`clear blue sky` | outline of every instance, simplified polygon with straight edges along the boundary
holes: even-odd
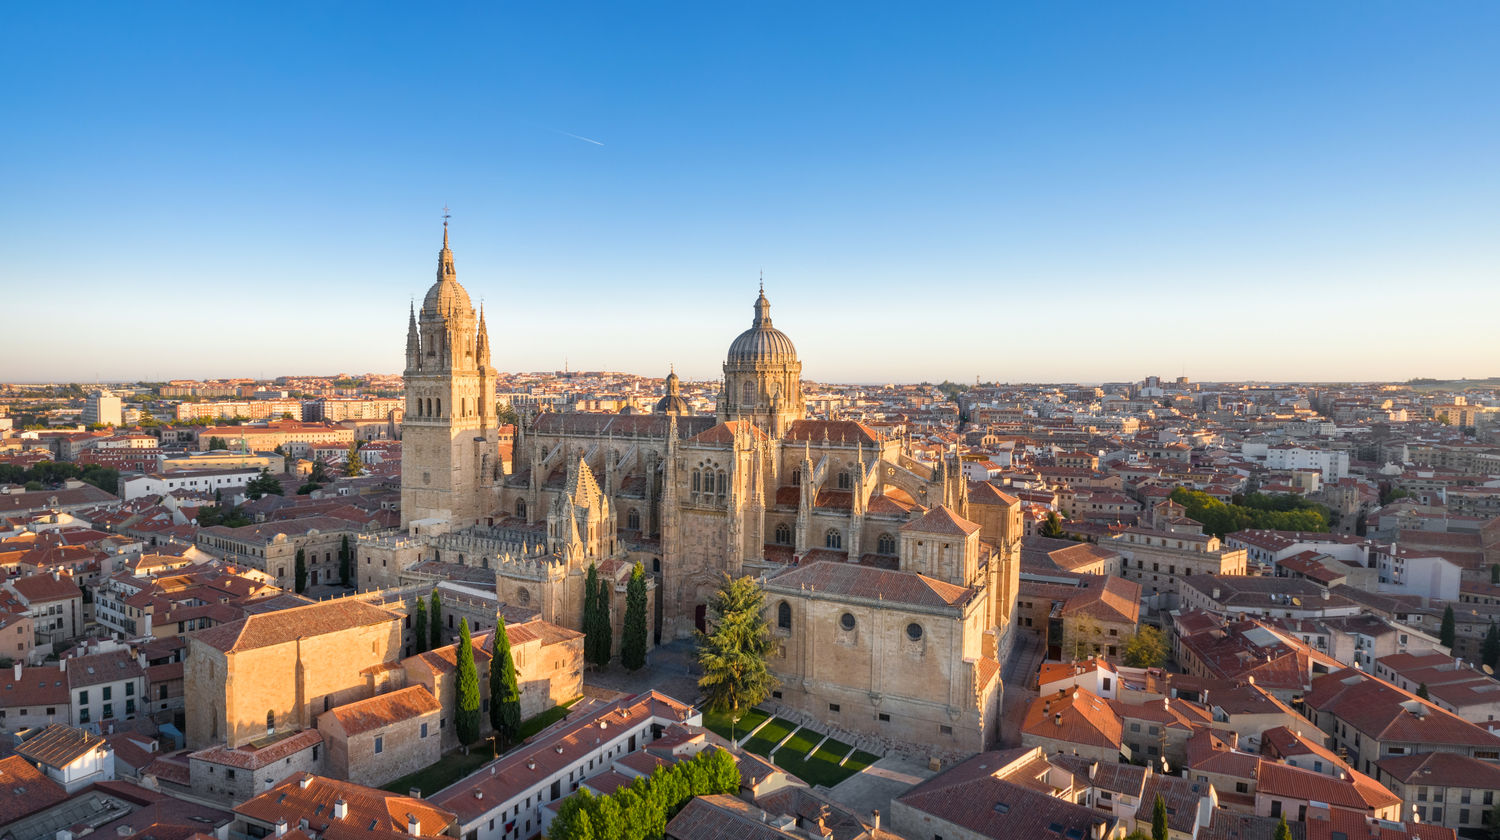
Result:
[[[1144,377],[1315,379],[1500,375],[1500,3],[1298,2],[1277,3],[453,3],[9,3],[0,8],[0,262],[4,293],[0,380],[77,380],[400,370],[408,301],[432,283],[443,204],[449,204],[460,281],[487,306],[497,365],[513,371],[575,367],[715,377],[726,346],[747,323],[762,268],[776,323],[796,341],[808,378],[841,381],[963,379],[1096,381]]]

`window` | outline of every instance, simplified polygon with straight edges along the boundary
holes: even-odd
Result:
[[[274,710],[269,710],[266,714],[266,733],[269,735],[274,733],[275,729],[275,719]]]
[[[830,549],[838,549],[842,547],[842,536],[840,530],[831,527],[826,533],[825,538],[825,546]]]
[[[102,719],[108,719],[113,717],[112,703],[104,703],[102,711]]]
[[[953,730],[952,726],[948,725],[940,725],[939,730],[941,735],[950,736],[953,734]]]
[[[856,624],[855,618],[851,613],[845,612],[840,616],[840,626],[845,631],[854,631]]]
[[[631,509],[627,515],[627,528],[633,530],[640,530],[641,526],[641,520],[639,512],[635,509]]]
[[[374,740],[374,753],[379,754],[383,752],[383,736],[376,736]]]
[[[426,738],[428,734],[428,723],[423,722],[420,726],[420,733],[419,737]]]
[[[909,639],[914,642],[920,641],[923,636],[923,628],[918,624],[914,622],[907,625],[906,634]]]
[[[777,627],[781,629],[790,630],[792,621],[792,613],[790,605],[784,601],[778,604],[777,611]]]
[[[891,534],[883,533],[877,539],[877,553],[885,555],[892,555],[896,554],[896,543],[895,539]]]
[[[879,713],[877,716],[879,721],[884,722],[890,722],[890,715],[886,713]]]
[[[134,696],[135,692],[135,685],[132,681],[131,683],[126,683],[125,688],[125,695],[128,697]]]
[[[527,515],[527,506],[524,499],[517,499],[515,509],[516,516],[524,519]]]
[[[87,690],[83,690],[79,692],[79,705],[86,705],[89,701],[88,692]]]
[[[788,545],[792,544],[792,533],[791,529],[787,523],[781,523],[777,525],[775,532],[775,543],[781,545]]]
[[[792,470],[791,478],[792,486],[800,486],[801,480],[801,474],[800,469]]]
[[[838,475],[837,482],[838,489],[850,489],[852,486],[852,480],[848,471],[842,471]]]
[[[828,706],[828,710],[835,713],[840,711],[840,705],[836,703],[829,703]]]

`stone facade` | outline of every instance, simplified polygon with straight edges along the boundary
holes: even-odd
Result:
[[[441,758],[440,706],[423,686],[411,686],[406,688],[340,707],[318,717],[318,729],[327,745],[326,772],[333,777],[371,786],[380,786],[433,764]]]

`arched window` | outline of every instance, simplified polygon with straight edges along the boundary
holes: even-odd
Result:
[[[633,530],[640,530],[641,524],[640,513],[635,509],[631,509],[627,515],[627,528]]]
[[[524,519],[527,515],[527,505],[525,499],[517,499],[515,508],[516,516]]]
[[[742,387],[742,405],[747,406],[752,405],[755,401],[754,385],[751,381],[745,381]]]
[[[719,496],[724,496],[727,492],[727,478],[726,474],[723,470],[717,471],[717,492]]]
[[[781,523],[777,525],[775,532],[775,543],[782,545],[790,545],[792,542],[792,533],[791,529],[787,523]]]
[[[885,555],[892,555],[896,554],[896,541],[892,534],[884,533],[877,538],[877,553]]]
[[[529,589],[523,587],[518,589],[517,598],[520,606],[524,606],[528,605],[530,601],[530,594]]]
[[[800,486],[801,480],[801,473],[800,469],[792,470],[791,478],[792,486]]]
[[[442,412],[441,399],[437,398],[435,402],[435,416],[442,416]]]
[[[275,730],[275,719],[274,710],[268,710],[266,717],[266,731],[268,735],[273,734]]]
[[[792,622],[792,611],[790,606],[787,602],[781,601],[777,608],[777,628],[790,631]]]
[[[691,485],[691,491],[695,494],[700,491],[701,475],[699,470],[695,468],[692,472]]]
[[[845,471],[841,471],[838,475],[837,482],[838,489],[850,489],[852,485],[852,481],[849,472]]]
[[[825,538],[825,547],[832,549],[838,549],[842,547],[842,536],[840,530],[831,527],[826,533]]]

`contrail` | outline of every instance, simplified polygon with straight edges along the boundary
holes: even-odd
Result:
[[[600,146],[604,146],[605,144],[596,140],[557,129],[552,130],[569,137]]]

